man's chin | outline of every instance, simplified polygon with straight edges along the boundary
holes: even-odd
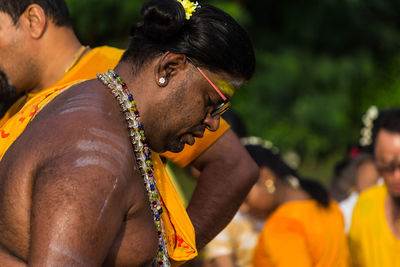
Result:
[[[396,203],[400,205],[400,192],[397,190],[390,190],[389,188],[389,193],[392,198]]]
[[[185,145],[186,144],[180,141],[176,141],[174,142],[173,142],[167,145],[166,149],[164,150],[169,151],[174,153],[178,153],[180,152],[184,149]]]

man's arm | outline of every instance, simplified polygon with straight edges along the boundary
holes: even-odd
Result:
[[[24,138],[30,136],[36,144],[32,153],[40,151],[41,158],[36,161],[33,173],[34,185],[32,191],[32,196],[30,230],[31,234],[28,261],[29,266],[98,266],[102,265],[122,227],[127,211],[141,199],[146,199],[143,181],[136,167],[132,149],[118,105],[114,105],[103,91],[91,86],[89,81],[67,90],[50,103],[36,117],[24,134]],[[147,221],[152,222],[150,213]],[[41,135],[34,135],[39,131]]]
[[[11,254],[10,252],[5,249],[0,245],[0,266],[5,267],[26,267],[27,265],[25,262],[18,258],[12,255]]]
[[[196,245],[198,249],[202,248],[222,230],[230,221],[247,195],[250,189],[257,179],[259,170],[257,166],[232,130],[229,130],[223,135],[210,147],[191,164],[201,172],[194,191],[187,209],[190,218],[195,228],[196,236]]]
[[[79,155],[72,153],[53,160],[39,171],[35,180],[35,187],[33,191],[30,252],[28,261],[29,265],[36,266],[48,265],[57,266],[98,266],[102,264],[121,226],[127,209],[125,200],[127,181],[116,169],[108,166],[117,165],[118,161],[102,153],[86,153]]]

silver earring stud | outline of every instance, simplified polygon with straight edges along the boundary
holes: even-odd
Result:
[[[166,80],[164,77],[160,77],[159,79],[159,83],[162,84],[163,84],[167,81]]]

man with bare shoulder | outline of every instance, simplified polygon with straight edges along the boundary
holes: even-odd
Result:
[[[193,226],[167,176],[158,153],[166,151],[181,152],[186,144],[192,145],[197,137],[202,137],[206,128],[213,132],[218,129],[220,116],[228,107],[233,93],[253,74],[255,62],[251,43],[246,32],[226,13],[209,5],[197,5],[188,1],[190,8],[174,0],[157,0],[145,4],[142,10],[143,20],[134,27],[130,44],[116,67],[98,75],[98,79],[74,81],[60,85],[55,84],[61,77],[49,75],[49,80],[33,81],[39,75],[45,78],[72,49],[65,50],[47,71],[43,71],[43,51],[52,49],[30,40],[44,37],[42,29],[57,30],[56,20],[49,20],[40,4],[30,4],[16,19],[2,12],[0,29],[0,62],[2,91],[29,92],[24,99],[18,100],[14,105],[20,105],[17,113],[5,115],[0,124],[0,229],[1,265],[60,266],[139,266],[150,265],[165,266],[193,258],[197,253]],[[37,54],[27,53],[26,46],[36,44]],[[230,185],[215,178],[215,187]],[[219,197],[212,195],[211,200],[218,204]],[[247,189],[245,185],[238,195],[245,194]],[[19,55],[17,59],[11,59],[12,55]]]

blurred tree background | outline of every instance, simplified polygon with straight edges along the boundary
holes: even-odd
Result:
[[[330,177],[334,163],[345,156],[350,146],[357,144],[361,126],[361,117],[371,104],[380,108],[397,106],[400,99],[399,59],[400,28],[400,1],[394,0],[284,0],[277,1],[259,0],[214,1],[203,1],[219,7],[233,16],[249,31],[254,43],[257,59],[257,67],[255,77],[239,91],[233,99],[234,109],[244,118],[250,134],[272,141],[284,153],[290,151],[296,152],[301,158],[300,170],[307,176],[326,182]],[[130,26],[140,19],[140,8],[145,0],[105,0],[101,1],[89,0],[67,0],[77,33],[82,42],[93,47],[106,44],[122,48],[127,46]]]

